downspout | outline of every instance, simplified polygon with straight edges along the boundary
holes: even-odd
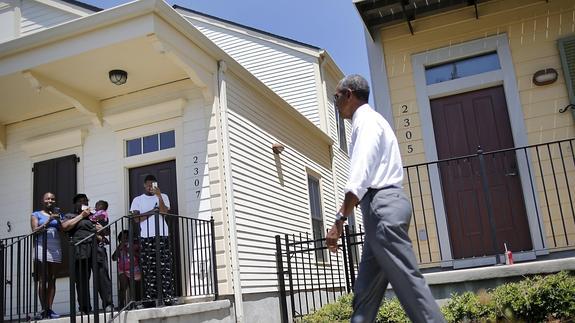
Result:
[[[319,65],[321,80],[322,87],[321,87],[324,105],[325,117],[327,121],[327,125],[326,129],[327,133],[330,138],[332,137],[331,126],[329,115],[331,113],[328,106],[327,101],[329,97],[327,91],[327,85],[325,79],[325,51],[321,50],[319,58]],[[338,178],[335,159],[336,159],[336,145],[332,144],[331,147],[331,167],[333,190],[334,197],[336,208],[333,213],[334,214],[336,213],[340,204],[340,195],[338,189]],[[337,126],[338,121],[339,120],[335,120]],[[335,135],[339,137],[339,134]],[[339,142],[339,138],[337,138]],[[334,139],[334,143],[336,142]]]
[[[233,286],[234,291],[236,322],[243,323],[244,319],[242,292],[240,277],[239,262],[239,256],[237,242],[236,226],[235,211],[233,193],[233,185],[231,169],[230,143],[228,129],[228,118],[226,72],[227,68],[225,61],[218,61],[218,78],[219,100],[221,115],[222,139],[222,152],[224,159],[224,169],[226,185],[225,186],[229,226],[232,274]]]

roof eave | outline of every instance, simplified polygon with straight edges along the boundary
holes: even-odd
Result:
[[[252,27],[244,25],[231,21],[210,15],[201,12],[177,5],[173,5],[174,9],[184,16],[193,19],[199,20],[212,25],[221,25],[218,27],[226,28],[238,32],[246,33],[250,32],[250,36],[270,41],[270,37],[273,39],[275,44],[295,50],[318,58],[320,49],[319,47],[305,43],[272,33]]]
[[[229,68],[244,79],[262,94],[278,105],[329,145],[333,144],[333,140],[322,131],[313,123],[302,115],[298,111],[226,53],[170,6],[161,0],[140,0],[112,8],[84,17],[79,18],[54,27],[0,44],[0,59],[19,54],[67,38],[85,33],[133,18],[152,13],[156,14],[188,38],[193,39],[195,44],[213,57],[216,61],[222,60],[226,62]]]

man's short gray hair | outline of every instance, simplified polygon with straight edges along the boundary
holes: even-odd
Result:
[[[366,101],[369,99],[370,88],[366,79],[358,74],[354,74],[344,77],[338,84],[338,88],[343,89],[347,89],[352,90],[359,99]]]

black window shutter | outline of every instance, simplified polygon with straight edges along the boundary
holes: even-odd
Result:
[[[73,205],[72,200],[77,191],[77,159],[76,154],[39,162],[35,163],[33,167],[34,174],[33,195],[33,210],[37,210],[41,209],[41,200],[44,193],[48,192],[52,192],[56,195],[57,205],[61,208],[62,212],[69,212],[73,210]]]

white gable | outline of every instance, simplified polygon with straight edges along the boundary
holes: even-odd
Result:
[[[318,60],[319,50],[308,48],[301,50],[286,46],[283,42],[263,34],[236,26],[232,26],[218,21],[180,11],[192,24],[245,68],[317,126],[320,127],[319,103],[317,84]],[[315,56],[304,52],[306,52],[315,52]],[[294,42],[294,47],[299,47]]]

